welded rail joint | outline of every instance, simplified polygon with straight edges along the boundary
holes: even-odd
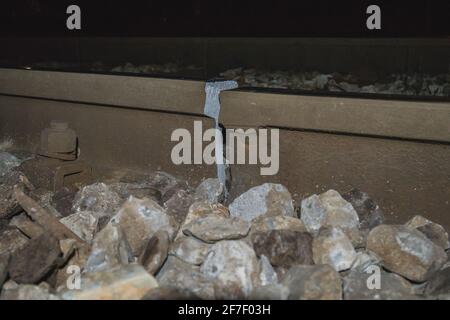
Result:
[[[219,180],[225,188],[226,196],[228,192],[227,187],[226,165],[224,160],[223,143],[223,137],[220,128],[219,124],[220,110],[221,109],[220,102],[220,94],[222,91],[235,89],[238,88],[238,83],[235,81],[211,81],[205,83],[205,90],[206,96],[204,110],[204,114],[209,117],[213,118],[215,121],[216,134],[215,139],[215,151],[217,171],[217,175]]]

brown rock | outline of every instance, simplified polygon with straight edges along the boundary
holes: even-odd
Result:
[[[147,272],[153,275],[159,270],[165,261],[167,257],[170,244],[169,234],[165,231],[159,229],[150,239],[139,257],[138,262],[143,265]]]
[[[442,248],[438,246],[431,241],[421,232],[402,226],[381,225],[371,230],[367,240],[367,249],[373,252],[383,260],[383,266],[389,270],[417,282],[423,282],[430,278],[434,273],[440,269],[447,260],[447,256]]]
[[[299,218],[287,216],[261,216],[252,221],[252,225],[251,232],[266,232],[274,230],[288,230],[302,232],[307,232],[306,228],[303,223]]]
[[[225,218],[214,214],[201,217],[196,219],[183,227],[183,233],[186,235],[190,235],[203,241],[209,243],[213,243],[222,240],[230,240],[243,238],[247,235],[250,229],[250,223],[238,218]]]
[[[315,265],[311,266],[305,265],[297,265],[288,270],[281,282],[284,286],[288,287],[290,292],[289,297],[290,300],[338,300],[342,299],[342,284],[340,276],[330,265]]]
[[[147,273],[142,266],[134,264],[120,266],[106,271],[82,274],[81,281],[81,290],[68,290],[61,293],[61,297],[66,300],[140,300],[147,293],[151,290],[158,287],[158,284],[154,277]]]
[[[12,253],[22,248],[27,244],[29,239],[21,233],[18,229],[14,228],[9,228],[0,233],[0,255],[6,253]]]
[[[313,264],[312,242],[313,240],[312,236],[308,233],[288,230],[273,230],[269,232],[259,232],[252,234],[251,238],[255,252],[258,256],[265,255],[270,261],[273,266],[289,268],[290,267],[297,264]]]
[[[52,206],[64,217],[71,215],[73,212],[72,208],[75,197],[76,194],[78,190],[76,188],[72,187],[63,187],[63,188],[55,192],[52,197],[51,202]]]
[[[22,248],[13,253],[9,267],[9,277],[18,283],[27,284],[34,284],[44,279],[57,266],[61,253],[58,240],[49,234],[45,233],[37,238],[30,241]]]
[[[215,291],[214,284],[205,275],[200,272],[200,268],[187,263],[173,256],[169,256],[162,268],[157,275],[158,284],[162,287],[175,287],[182,290],[188,290],[202,299],[215,299]]]
[[[22,173],[15,171],[10,171],[0,178],[0,219],[9,218],[23,210],[15,197],[14,192],[14,187],[17,186],[24,189],[28,190],[33,189],[33,187],[28,180]]]
[[[382,211],[378,205],[365,193],[355,188],[348,192],[343,194],[342,197],[351,204],[356,211],[359,217],[360,225],[360,229],[372,229],[377,226],[384,222],[384,215]]]
[[[442,247],[445,250],[449,249],[450,245],[449,241],[448,234],[442,226],[427,219],[419,215],[417,215],[404,225],[409,228],[418,230],[424,234],[432,241],[437,245]]]

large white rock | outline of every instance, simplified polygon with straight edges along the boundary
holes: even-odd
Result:
[[[94,238],[92,248],[85,266],[85,271],[90,272],[105,271],[124,264],[128,264],[132,259],[132,255],[130,247],[119,226],[115,223],[111,221]]]
[[[117,223],[120,227],[131,248],[133,255],[135,256],[139,256],[148,241],[157,231],[161,230],[166,231],[171,239],[172,239],[176,231],[176,223],[173,218],[166,214],[165,210],[157,203],[153,200],[147,198],[139,199],[131,196],[123,205],[117,214],[113,217],[111,221]]]
[[[319,195],[313,195],[303,200],[301,204],[301,219],[309,232],[316,234],[321,227],[338,227],[345,231],[347,229],[357,229],[359,226],[359,218],[357,213],[349,202],[343,199],[337,191],[333,190],[328,190],[328,191]]]
[[[350,240],[341,229],[333,227],[331,228],[322,228],[314,239],[312,247],[313,253],[313,257],[315,264],[329,264],[337,271],[341,271],[349,269],[352,265],[356,257],[356,252]]]
[[[256,218],[263,215],[272,216],[281,215],[294,217],[295,213],[292,198],[288,190],[281,184],[266,183],[259,186],[253,187],[235,199],[229,206],[231,216],[240,218],[247,221],[251,221]]]
[[[217,298],[233,299],[246,297],[250,294],[258,280],[258,261],[255,253],[251,247],[241,240],[233,240],[229,241],[220,241],[212,245],[201,267],[201,271],[206,277],[215,282],[220,291],[215,293]]]

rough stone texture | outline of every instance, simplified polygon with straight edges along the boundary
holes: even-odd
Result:
[[[139,300],[152,289],[158,287],[158,284],[154,277],[147,273],[142,266],[135,264],[120,266],[110,270],[101,272],[89,273],[82,274],[81,279],[81,290],[68,290],[61,293],[61,297],[66,300]]]
[[[185,219],[188,213],[190,207],[194,201],[194,197],[191,192],[185,189],[179,189],[168,198],[164,203],[164,208],[166,208],[167,214],[175,219],[178,225],[181,225]]]
[[[337,271],[341,271],[349,269],[352,265],[356,257],[356,252],[351,242],[345,234],[340,228],[333,227],[329,228],[322,228],[314,239],[312,247],[313,253],[313,259],[316,264],[328,264],[333,267]]]
[[[278,278],[277,274],[270,263],[269,259],[265,256],[261,255],[259,262],[259,282],[261,286],[264,286],[277,283],[278,282]]]
[[[439,298],[442,296],[446,296],[450,295],[450,266],[448,266],[439,271],[434,275],[430,278],[426,286],[425,293],[426,294],[433,297]]]
[[[222,241],[212,245],[201,267],[201,271],[206,277],[215,282],[216,288],[221,289],[216,291],[216,298],[233,299],[248,297],[257,282],[258,272],[258,262],[255,253],[251,247],[241,240],[232,241]]]
[[[380,273],[380,285],[379,289],[373,286],[372,278],[375,274],[356,271],[355,270],[350,272],[347,276],[343,278],[343,285],[344,299],[349,300],[408,300],[415,299],[414,290],[413,286],[405,279],[395,274],[382,271]]]
[[[291,216],[295,216],[292,198],[290,193],[283,185],[279,184],[266,183],[262,185],[254,187],[237,197],[229,206],[231,216],[240,218],[247,221],[251,221],[256,218],[263,215],[272,216],[278,215]]]
[[[0,300],[60,300],[59,297],[53,294],[49,293],[49,287],[46,283],[42,283],[39,285],[28,285],[30,284],[20,285],[11,283],[8,288],[2,291],[0,296]]]
[[[144,300],[199,300],[200,298],[189,290],[187,289],[181,289],[173,287],[159,287],[151,290],[141,299]]]
[[[34,222],[24,213],[23,213],[13,217],[10,221],[10,226],[13,226],[20,230],[25,235],[30,238],[35,238],[39,236],[46,231],[38,224]]]
[[[159,230],[151,237],[141,254],[138,260],[139,263],[144,266],[147,272],[153,275],[159,270],[165,261],[167,257],[170,244],[169,234],[165,231]]]
[[[367,245],[367,249],[378,255],[383,261],[383,266],[389,270],[405,277],[412,281],[421,282],[425,281],[431,277],[436,271],[440,269],[447,260],[447,256],[444,250],[435,244],[419,231],[410,229],[404,226],[380,225],[372,230],[368,236]]]
[[[0,177],[0,219],[9,218],[18,213],[22,210],[16,199],[14,195],[14,188],[16,185],[20,187],[28,190],[32,188],[32,185],[28,181],[26,177],[22,173],[15,171],[8,171],[5,175]]]
[[[173,256],[169,256],[162,268],[157,275],[158,284],[162,287],[170,287],[172,286],[182,290],[188,290],[202,299],[215,299],[215,291],[214,284],[201,273],[199,267],[187,263]]]
[[[316,234],[321,227],[338,227],[344,230],[351,229],[357,229],[359,226],[359,219],[357,213],[350,203],[343,199],[337,191],[333,190],[328,190],[328,191],[319,195],[313,195],[303,200],[301,204],[301,219],[309,232]]]
[[[194,265],[198,265],[202,264],[211,245],[191,237],[180,237],[173,243],[170,250],[170,254],[173,255],[186,262]]]
[[[381,260],[377,255],[370,251],[364,250],[363,250],[356,253],[355,259],[351,267],[353,271],[354,270],[361,272],[365,272],[369,267],[373,265],[377,265],[377,266],[381,264]]]
[[[2,177],[6,175],[12,169],[20,165],[21,161],[16,157],[8,152],[0,151],[0,177]]]
[[[1,292],[1,288],[7,277],[9,264],[10,260],[11,257],[9,253],[5,253],[0,255],[0,290]]]
[[[305,265],[297,265],[288,270],[281,282],[284,285],[289,288],[289,300],[338,300],[342,299],[342,284],[340,276],[330,265],[315,265],[311,266]]]
[[[9,274],[11,279],[20,284],[35,284],[44,279],[56,267],[61,254],[58,240],[49,234],[45,233],[37,238],[30,241],[22,248],[15,251],[12,255],[9,267]]]
[[[214,214],[201,217],[196,219],[183,227],[183,233],[186,235],[190,235],[203,241],[209,243],[213,243],[220,240],[229,240],[238,239],[246,236],[250,229],[250,223],[244,220],[237,218],[225,218]]]
[[[92,212],[86,211],[80,211],[60,219],[60,222],[70,229],[73,232],[82,239],[88,243],[92,242],[96,233],[98,229],[98,220]]]
[[[407,222],[405,226],[409,228],[418,230],[424,234],[432,241],[437,245],[442,247],[445,250],[449,249],[450,245],[449,241],[448,234],[442,226],[427,219],[422,216],[418,215]]]
[[[131,250],[127,241],[122,231],[118,225],[111,221],[108,225],[97,234],[94,239],[90,254],[85,266],[85,271],[88,272],[104,271],[111,269],[120,265],[129,263],[132,258]]]
[[[176,228],[174,220],[166,214],[165,210],[154,201],[150,199],[138,199],[131,196],[123,205],[117,214],[113,217],[111,221],[118,223],[125,236],[134,256],[139,256],[150,238],[159,230],[163,230],[168,232],[170,238],[174,237],[176,230]]]
[[[257,218],[252,221],[252,225],[251,232],[266,232],[274,230],[288,230],[302,232],[307,232],[306,228],[301,220],[295,217],[285,216],[273,216],[265,217],[267,216],[262,216]]]
[[[281,284],[268,284],[270,285],[260,286],[255,288],[250,295],[249,299],[252,300],[287,300],[289,296],[289,289],[285,286]]]
[[[78,190],[76,188],[72,187],[63,187],[63,188],[59,190],[54,193],[51,199],[51,205],[64,217],[71,215],[71,214],[75,212],[72,210],[73,203]]]
[[[182,223],[177,235],[176,239],[184,235],[182,231],[186,225],[199,218],[204,216],[211,215],[217,215],[225,218],[229,218],[229,213],[228,209],[224,206],[220,204],[213,204],[206,201],[201,201],[197,202],[194,202],[189,208],[187,215]]]
[[[7,229],[0,233],[0,255],[6,253],[12,253],[24,247],[28,242],[28,238],[22,234],[19,230],[14,228],[15,229],[9,228],[11,229]]]
[[[378,205],[370,198],[368,194],[363,192],[358,189],[354,189],[342,195],[343,198],[351,204],[356,211],[359,217],[360,225],[360,229],[372,229],[377,226],[384,222],[384,214]]]
[[[223,184],[216,178],[208,178],[203,180],[196,189],[195,194],[195,198],[198,202],[204,200],[213,203],[221,203],[225,201],[225,189]]]
[[[258,256],[265,255],[270,261],[273,266],[278,267],[283,267],[288,268],[296,264],[313,264],[312,244],[313,238],[309,233],[286,230],[273,230],[269,232],[260,232],[252,234],[251,238],[255,252]]]
[[[98,218],[103,216],[112,217],[116,213],[123,201],[117,192],[114,192],[110,187],[103,183],[94,183],[96,184],[89,185],[81,189],[75,196],[73,206],[73,211],[88,211],[95,212]]]

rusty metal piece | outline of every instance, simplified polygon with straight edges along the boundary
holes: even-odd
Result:
[[[65,161],[44,157],[36,157],[36,158],[25,161],[18,168],[18,170],[24,173],[36,188],[43,188],[54,192],[63,188],[80,184],[87,184],[90,182],[92,175],[92,169],[83,161],[78,160],[74,161]]]
[[[43,208],[35,201],[26,195],[17,185],[14,189],[14,195],[17,200],[24,210],[30,215],[32,219],[36,222],[42,227],[53,234],[58,240],[69,239],[75,239],[79,243],[84,244],[84,241],[59,221],[55,216],[48,212]]]
[[[37,154],[44,156],[57,159],[66,160],[75,160],[77,157],[77,137],[75,131],[68,127],[68,123],[61,121],[55,120],[50,121],[50,127],[42,130],[41,134],[41,138],[40,147]]]

